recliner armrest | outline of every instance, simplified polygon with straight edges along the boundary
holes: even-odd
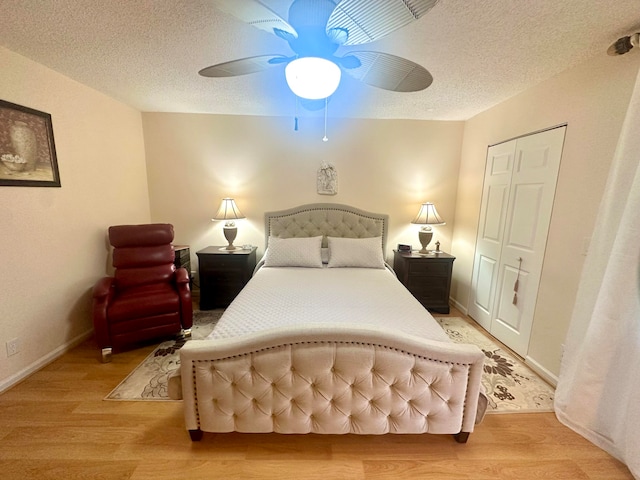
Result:
[[[105,297],[109,295],[114,283],[114,277],[105,277],[96,282],[94,286],[92,294],[93,298],[97,299]]]
[[[193,310],[191,297],[190,282],[189,274],[185,268],[181,267],[181,268],[176,269],[174,278],[180,299],[181,322],[183,329],[190,329],[193,324]]]
[[[189,273],[184,267],[181,267],[175,270],[175,280],[177,284],[185,283],[189,283],[190,282]]]

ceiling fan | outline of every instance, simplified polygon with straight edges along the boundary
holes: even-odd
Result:
[[[412,92],[426,89],[433,81],[433,77],[425,68],[407,59],[385,53],[373,51],[349,51],[343,56],[335,54],[339,48],[369,43],[377,40],[421,17],[434,7],[438,0],[293,0],[288,11],[288,20],[284,19],[259,0],[213,0],[213,4],[220,10],[259,29],[266,31],[288,42],[294,55],[272,54],[249,57],[217,64],[200,70],[199,74],[206,77],[230,77],[263,71],[275,66],[285,64],[285,76],[289,87],[300,100],[303,107],[310,110],[322,108],[339,85],[342,71],[359,81],[372,86],[396,92]]]

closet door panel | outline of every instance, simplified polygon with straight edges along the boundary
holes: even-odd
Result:
[[[474,297],[474,304],[477,310],[486,315],[490,315],[492,306],[493,298],[491,288],[492,283],[496,273],[497,263],[495,259],[483,256],[478,259],[477,277],[474,279],[477,286]]]
[[[506,212],[508,195],[509,191],[506,185],[489,186],[487,197],[488,207],[482,227],[481,232],[482,239],[486,242],[492,242],[499,249],[502,238],[502,234]]]
[[[544,184],[523,184],[513,186],[512,206],[509,224],[509,229],[505,239],[505,246],[525,250],[530,252],[534,250],[536,242],[536,237],[538,233],[540,220],[542,198],[544,193]]]
[[[523,314],[522,309],[518,308],[518,303],[522,304],[523,299],[519,299],[514,303],[514,295],[513,286],[517,278],[519,285],[519,291],[525,291],[527,288],[527,283],[529,274],[512,266],[503,264],[503,270],[500,277],[501,279],[499,290],[498,300],[495,311],[495,317],[492,322],[492,327],[495,331],[496,328],[507,330],[517,335],[522,330]]]
[[[515,151],[516,141],[488,147],[482,201],[476,245],[476,253],[472,281],[472,296],[469,303],[468,314],[486,329],[490,330],[492,311],[494,303],[498,277],[498,266],[501,254],[510,193],[510,187]]]

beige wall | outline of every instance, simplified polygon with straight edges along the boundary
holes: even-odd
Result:
[[[448,224],[438,228],[434,239],[439,239],[443,250],[449,250],[452,231],[463,122],[428,122],[424,121],[329,119],[329,142],[322,142],[323,128],[321,120],[300,119],[300,131],[293,131],[293,118],[279,118],[186,114],[144,113],[143,119],[152,214],[153,221],[172,221],[176,228],[176,241],[191,245],[193,269],[198,265],[194,252],[209,245],[225,245],[221,222],[210,222],[224,196],[232,196],[247,218],[238,224],[237,246],[248,243],[259,246],[259,255],[264,251],[264,212],[315,202],[345,203],[370,211],[387,213],[391,216],[388,255],[398,242],[417,244],[417,226],[410,224],[424,201],[433,201]],[[322,161],[333,163],[338,173],[338,194],[334,196],[318,195],[316,189],[316,175]]]
[[[2,272],[0,279],[0,391],[40,366],[89,333],[92,328],[89,291],[95,281],[105,273],[107,255],[105,231],[110,224],[148,221],[150,217],[141,118],[139,112],[6,49],[0,47],[0,98],[51,114],[62,188],[28,187],[0,187],[0,250],[2,254]],[[19,338],[20,353],[7,358],[5,347],[7,340]]]
[[[584,250],[593,229],[597,210],[640,62],[640,56],[609,57],[604,54],[569,70],[467,121],[465,128],[455,214],[456,221],[451,252],[457,257],[451,294],[459,306],[466,308],[468,301],[487,147],[511,138],[564,123],[568,124],[532,333],[527,361],[551,379],[558,375],[563,342],[568,327],[584,257]]]

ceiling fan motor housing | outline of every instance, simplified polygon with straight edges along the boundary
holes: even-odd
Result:
[[[330,17],[335,7],[335,3],[330,0],[296,0],[290,5],[288,16],[288,21],[295,29],[298,33],[298,37],[287,39],[293,51],[300,57],[318,57],[330,59],[339,47],[338,43],[333,42],[331,38],[327,36],[325,28]]]

